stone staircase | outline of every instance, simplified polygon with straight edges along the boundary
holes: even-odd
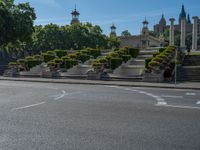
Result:
[[[139,77],[143,78],[143,74],[145,69],[145,59],[151,57],[152,57],[154,52],[157,52],[157,50],[152,50],[154,49],[149,50],[150,49],[146,50],[142,50],[137,58],[133,58],[125,64],[121,65],[120,67],[115,70],[114,71],[113,76],[126,77],[130,77],[134,78],[134,77],[138,78]]]
[[[186,57],[185,55],[184,61],[182,66],[178,66],[177,69],[177,80],[180,81],[200,81],[200,55],[187,55]]]

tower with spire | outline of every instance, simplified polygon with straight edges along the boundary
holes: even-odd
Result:
[[[182,5],[181,14],[180,12],[179,19],[179,25],[181,23],[181,19],[186,19],[186,13],[184,5]]]
[[[116,31],[116,25],[115,27],[114,22],[111,27],[110,26],[111,30],[110,37],[116,37],[117,36]]]
[[[71,13],[72,16],[71,25],[76,23],[80,23],[79,18],[80,13],[76,10],[76,5],[75,8]]]
[[[142,33],[140,34],[145,35],[149,35],[148,25],[149,23],[146,18],[146,16],[144,22],[143,20],[143,24]]]

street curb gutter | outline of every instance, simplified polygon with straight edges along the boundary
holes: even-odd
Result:
[[[177,84],[176,86],[173,84],[167,84],[166,82],[166,85],[156,85],[156,83],[148,83],[138,84],[141,82],[135,83],[137,82],[129,82],[113,81],[104,81],[86,80],[72,80],[68,81],[63,79],[45,79],[37,78],[39,79],[33,78],[8,78],[0,77],[0,80],[9,81],[15,81],[30,82],[47,83],[67,84],[76,84],[93,85],[98,85],[115,86],[119,86],[136,87],[141,87],[154,88],[158,88],[175,89],[185,89],[196,90],[200,90],[200,87],[183,86],[181,86]]]

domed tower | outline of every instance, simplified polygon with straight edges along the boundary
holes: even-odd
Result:
[[[111,27],[110,26],[111,30],[110,37],[116,37],[117,36],[116,31],[116,25],[115,27],[114,22]]]
[[[140,34],[145,35],[149,35],[148,25],[149,23],[146,19],[146,17],[144,21],[143,20],[143,24],[142,33]]]
[[[182,5],[181,14],[180,12],[179,19],[179,24],[181,24],[181,19],[186,19],[186,13],[184,5]]]
[[[80,23],[79,18],[80,13],[76,10],[76,5],[74,10],[73,10],[71,14],[72,16],[71,25],[76,23]]]

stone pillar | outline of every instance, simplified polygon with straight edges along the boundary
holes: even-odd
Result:
[[[196,16],[194,16],[193,19],[194,20],[193,23],[193,27],[192,40],[192,49],[193,51],[197,50],[197,34],[198,30],[197,32],[198,17]]]
[[[169,43],[170,47],[172,45],[174,45],[174,23],[175,19],[173,18],[168,19],[170,20],[170,32],[169,39]]]
[[[186,39],[186,19],[185,18],[181,18],[181,35],[180,46],[181,48],[185,48],[187,46],[185,45]]]

